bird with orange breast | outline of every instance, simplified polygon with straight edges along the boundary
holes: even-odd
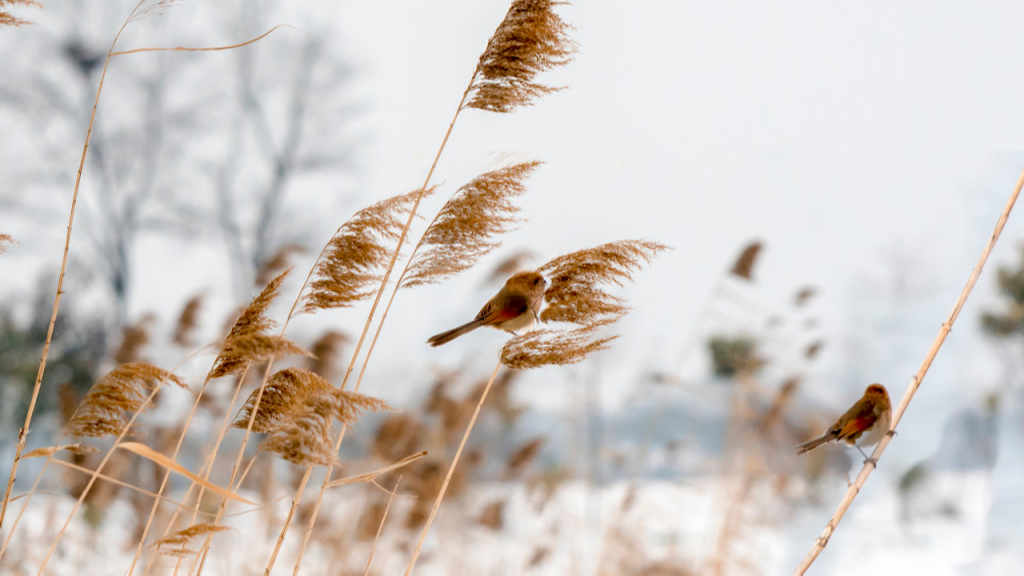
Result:
[[[821,436],[797,446],[797,454],[802,454],[827,442],[834,441],[844,441],[856,447],[865,457],[867,462],[876,463],[860,448],[877,444],[889,430],[891,421],[891,402],[886,388],[880,384],[872,384],[866,388],[863,396],[848,410]]]
[[[427,343],[434,347],[442,345],[481,326],[489,326],[513,333],[519,330],[530,328],[538,321],[547,282],[540,273],[534,271],[518,272],[510,277],[496,295],[487,302],[472,321],[450,330],[435,335],[428,339]]]

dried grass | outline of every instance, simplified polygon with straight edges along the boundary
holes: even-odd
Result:
[[[442,208],[422,237],[404,276],[403,286],[407,287],[440,282],[472,267],[485,255],[501,245],[499,236],[512,230],[520,220],[517,216],[519,209],[512,201],[526,192],[525,180],[540,163],[535,161],[517,164],[485,173],[460,188]]]
[[[130,363],[119,366],[96,382],[86,395],[74,416],[64,428],[64,434],[80,437],[93,437],[118,436],[129,423],[126,414],[141,411],[148,406],[144,400],[163,383],[171,383],[182,388],[186,387],[185,383],[171,372],[143,363]]]
[[[0,254],[5,253],[9,245],[15,243],[14,239],[11,235],[4,233],[0,233]],[[2,16],[3,18],[2,12],[0,12],[0,25],[2,25]],[[0,0],[0,7],[2,7],[4,0]]]
[[[253,420],[252,430],[261,433],[271,433],[278,430],[287,423],[292,412],[312,395],[325,392],[333,388],[332,384],[314,373],[297,368],[288,368],[274,373],[269,379],[264,389],[255,417],[253,418],[253,409],[258,391],[254,391],[248,398],[231,426],[235,428],[246,429],[250,420]]]
[[[275,327],[276,323],[267,317],[267,310],[279,294],[282,283],[290,270],[286,270],[269,282],[257,297],[244,309],[235,322],[226,338],[225,343],[215,362],[210,374],[211,379],[221,377],[240,372],[248,365],[251,359],[236,352],[247,347],[243,344],[238,346],[237,342],[252,336],[264,334]]]
[[[338,229],[328,244],[314,271],[314,278],[307,293],[303,295],[302,311],[309,314],[318,310],[350,306],[359,301],[373,296],[395,249],[393,245],[402,235],[405,223],[404,219],[421,194],[430,195],[435,188],[417,190],[383,200],[361,210]]]
[[[303,397],[288,413],[288,420],[270,434],[260,445],[260,449],[275,453],[286,460],[299,465],[337,466],[338,462],[331,432],[332,423],[337,420],[347,426],[353,425],[360,415],[367,412],[389,409],[387,404],[378,399],[352,392],[331,389],[311,393]]]
[[[564,65],[570,61],[577,44],[569,38],[570,27],[552,10],[556,6],[568,3],[548,0],[513,0],[509,11],[490,39],[478,62],[476,79],[471,88],[471,95],[465,106],[494,112],[507,113],[520,106],[530,105],[538,97],[562,89],[539,84],[533,80],[539,73]]]

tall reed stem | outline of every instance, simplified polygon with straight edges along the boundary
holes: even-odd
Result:
[[[405,572],[405,576],[410,576],[421,551],[425,539],[443,499],[458,462],[490,389],[502,365],[500,358],[482,393],[462,439],[447,473],[421,534],[416,547]]]
[[[855,481],[851,484],[845,496],[808,553],[794,571],[796,575],[803,575],[826,546],[839,523],[877,465],[877,461],[885,451],[895,432],[896,427],[921,384],[935,357],[939,351],[972,291],[1007,221],[1024,184],[1024,170],[1005,206],[986,245],[967,282],[948,317],[942,325],[929,350],[899,404],[893,412],[889,433],[883,437],[873,452],[869,460],[865,462]]]
[[[141,0],[125,20],[115,36],[108,51],[100,77],[78,168],[72,198],[62,260],[51,316],[38,370],[24,424],[20,429],[15,456],[0,511],[0,529],[2,529],[11,494],[38,398],[45,369],[63,291],[63,286],[68,260],[71,237],[79,190],[85,162],[106,73],[112,53],[122,32],[146,0]]]

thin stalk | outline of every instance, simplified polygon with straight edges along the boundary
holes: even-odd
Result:
[[[211,379],[213,367],[211,367],[198,393],[178,439],[175,448],[170,456],[172,460],[176,460],[183,444],[188,430],[201,401],[207,386]],[[160,503],[160,499],[156,499],[152,507],[135,552],[128,574],[133,574],[136,566],[141,556],[146,538],[153,523]],[[166,469],[157,494],[162,495],[169,481],[171,471]],[[230,409],[238,395],[238,390],[243,382],[249,366],[248,364],[239,379],[239,385],[236,389],[235,396],[228,408],[226,418],[231,414]],[[202,487],[193,512],[193,522],[202,496],[204,487]],[[181,510],[176,510],[174,516],[168,524],[168,529],[172,526]],[[213,450],[214,457],[220,445],[221,435],[218,439]],[[203,477],[204,481],[209,479],[209,467]]]
[[[418,210],[418,206],[430,183],[440,158],[452,133],[457,120],[479,73],[479,64],[473,74],[462,96],[451,120],[408,218],[381,284],[347,369],[340,388],[345,389],[385,289],[409,230]],[[293,572],[297,574],[305,550],[307,546],[334,467],[328,467],[326,475],[304,533],[302,545],[300,546]],[[353,391],[358,392],[367,363],[392,303],[410,262],[410,258],[396,283],[374,335]],[[291,510],[281,532],[278,542],[264,573],[269,574],[291,517],[302,495],[302,490],[298,490],[293,500]],[[343,425],[335,446],[335,453],[339,450],[348,427]],[[302,484],[303,488],[312,470],[312,466],[306,470]]]
[[[423,529],[416,547],[405,572],[405,576],[410,576],[419,556],[427,534],[437,513],[464,448],[490,389],[502,365],[500,358],[479,400],[455,455]]]
[[[972,291],[1006,223],[1024,184],[1024,170],[1006,204],[984,249],[967,282],[948,317],[942,325],[918,371],[914,376],[903,397],[893,413],[889,433],[883,437],[864,465],[821,534],[815,541],[809,552],[793,572],[799,575],[803,575],[823,550],[848,509],[877,465],[878,460],[884,452],[895,433],[895,429],[922,382],[935,357],[939,351]]]
[[[271,374],[274,365],[274,361],[272,357],[267,364],[267,368],[263,377],[254,402],[253,407],[231,476],[229,483],[229,488],[234,483],[248,442],[265,388]],[[296,311],[304,293],[316,269],[317,265],[325,254],[330,244],[330,240],[328,240],[310,269],[281,327],[280,335],[284,336],[288,326]],[[202,572],[212,539],[212,535],[208,535],[203,544],[196,568],[197,575]],[[220,505],[214,523],[219,524],[224,514],[227,502],[225,498]],[[235,486],[233,490],[237,490],[241,483],[239,480],[239,486]],[[222,437],[227,431],[222,431]]]
[[[399,476],[390,494],[375,537],[364,572],[364,576],[368,576],[372,561],[384,526],[391,506],[403,476]]]
[[[95,470],[91,472],[91,477],[68,516],[49,549],[37,574],[42,575],[49,560],[56,549],[61,539],[72,519],[95,483],[98,476],[138,417],[161,389],[160,385],[157,385],[121,431],[114,444],[107,452]]]
[[[63,254],[56,292],[50,320],[38,370],[24,424],[20,429],[16,451],[0,512],[0,529],[2,529],[11,494],[38,398],[45,369],[63,291],[63,285],[67,267],[72,230],[82,175],[100,98],[111,55],[122,32],[146,0],[141,0],[133,9],[116,34],[105,59],[92,109],[75,182],[71,203]]]

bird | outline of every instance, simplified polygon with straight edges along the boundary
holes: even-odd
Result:
[[[541,274],[535,271],[518,272],[510,277],[496,295],[487,302],[472,321],[450,330],[434,335],[428,339],[427,343],[434,347],[442,345],[481,326],[489,326],[513,333],[519,330],[530,328],[538,321],[544,293],[547,283]]]
[[[891,419],[891,403],[886,387],[876,383],[867,387],[862,397],[848,410],[821,436],[797,446],[797,454],[802,454],[830,441],[844,441],[856,447],[865,457],[867,462],[874,462],[859,447],[877,444],[889,430]]]

